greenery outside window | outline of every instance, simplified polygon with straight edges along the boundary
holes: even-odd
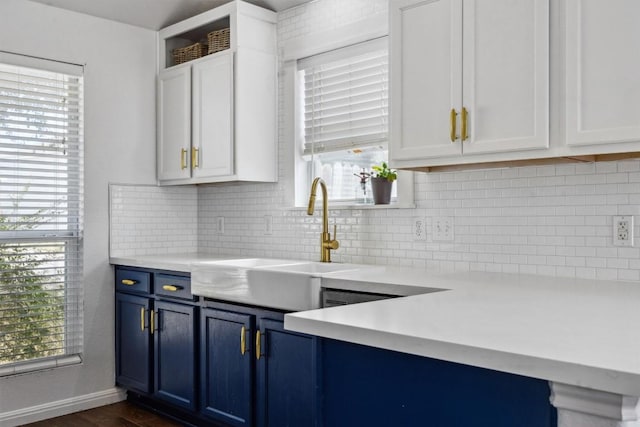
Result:
[[[32,361],[38,361],[38,367],[52,367],[74,358],[78,360],[82,349],[82,282],[83,84],[82,67],[78,66],[2,53],[0,57],[0,375],[21,372]]]

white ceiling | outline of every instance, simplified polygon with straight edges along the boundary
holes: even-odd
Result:
[[[40,3],[103,18],[150,29],[157,30],[221,5],[231,0],[30,0]],[[284,10],[307,2],[310,0],[246,0],[249,2],[276,11]]]

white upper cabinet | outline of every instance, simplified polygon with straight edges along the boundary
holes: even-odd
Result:
[[[391,74],[391,124],[390,157],[392,161],[457,155],[461,154],[461,145],[453,143],[450,138],[450,110],[459,109],[462,102],[462,55],[461,2],[448,0],[404,0],[390,2],[391,24],[390,50],[391,56],[390,68]]]
[[[277,181],[276,100],[277,93],[275,13],[242,1],[236,0],[159,31],[157,172],[160,185],[191,184],[236,181],[273,182]],[[192,46],[196,43],[219,45],[208,35],[226,28],[230,40],[223,50],[202,50],[189,62],[176,62],[172,53],[174,49]]]
[[[168,70],[160,74],[158,88],[158,150],[157,174],[160,180],[190,179],[190,167],[189,158],[191,147],[190,143],[191,137],[191,76],[190,69],[186,67]]]
[[[640,0],[566,0],[566,143],[576,147],[597,144],[607,145],[602,149],[590,147],[600,152],[615,148],[610,144],[640,141]],[[640,147],[636,147],[634,151],[640,151]]]
[[[233,141],[233,96],[234,92],[233,67],[233,54],[223,54],[208,61],[198,63],[193,66],[193,94],[192,113],[194,134],[192,139],[194,163],[192,167],[194,177],[201,178],[232,175],[234,163]]]
[[[462,144],[463,154],[502,152],[547,148],[549,144],[549,7],[548,0],[464,0],[463,5],[463,92],[462,107],[468,110],[467,137]]]
[[[473,161],[475,155],[498,153],[496,160],[509,159],[509,153],[548,148],[549,142],[549,0],[391,0],[391,124],[390,159],[395,167],[416,168]]]

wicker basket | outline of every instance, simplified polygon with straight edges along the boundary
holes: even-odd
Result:
[[[207,45],[202,43],[197,43],[181,48],[174,49],[172,53],[175,65],[190,61],[196,59],[200,58],[205,55],[206,55]]]
[[[221,30],[217,30],[207,34],[209,48],[208,49],[208,55],[219,51],[229,49],[230,45],[230,28],[226,28]]]

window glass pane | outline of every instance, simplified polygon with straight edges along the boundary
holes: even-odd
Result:
[[[310,170],[310,176],[320,176],[327,183],[330,200],[340,202],[362,204],[372,204],[370,177],[372,165],[386,161],[388,152],[384,149],[379,147],[374,147],[366,149],[332,152],[314,156],[308,163]],[[396,199],[397,185],[393,185],[392,200]]]
[[[81,351],[82,335],[82,206],[83,80],[81,76],[0,63],[0,364],[5,366],[30,360],[77,354]]]

